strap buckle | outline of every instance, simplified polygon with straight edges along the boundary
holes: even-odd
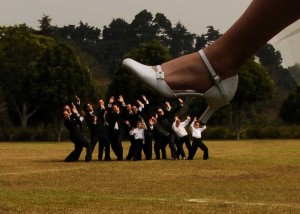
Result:
[[[221,79],[219,75],[215,74],[217,75],[215,75],[212,77],[216,85],[219,85],[221,83]]]
[[[162,70],[160,65],[157,66],[156,78],[159,79],[164,79],[164,72]]]

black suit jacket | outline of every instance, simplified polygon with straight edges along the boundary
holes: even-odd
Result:
[[[128,127],[126,123],[125,122],[125,116],[121,113],[123,112],[118,113],[118,114],[114,112],[110,111],[108,111],[108,117],[109,131],[111,132],[115,130],[115,125],[117,122],[118,126],[118,131],[122,133],[124,133],[124,132]]]
[[[94,115],[90,115],[92,114],[91,113],[87,113],[85,116],[85,120],[88,127],[90,131],[91,136],[91,140],[95,140],[99,139],[99,137],[107,134],[107,131],[105,125],[104,127],[104,122],[103,115],[96,111],[93,112]],[[98,122],[94,123],[94,116],[95,114],[97,117],[97,121]]]
[[[81,123],[80,118],[73,114],[72,114],[70,118],[71,119],[64,119],[64,123],[69,132],[69,135],[72,142],[76,143],[82,141],[86,140],[85,139],[83,135],[80,127]]]

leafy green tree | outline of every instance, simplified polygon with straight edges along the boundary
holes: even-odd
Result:
[[[255,55],[259,57],[260,61],[263,65],[274,65],[281,66],[282,60],[282,58],[280,52],[275,50],[275,48],[270,44],[266,44],[261,48],[259,49]]]
[[[152,14],[146,10],[142,10],[141,12],[136,15],[134,19],[131,23],[128,29],[128,35],[129,37],[135,39],[134,43],[132,43],[134,47],[138,47],[138,45],[144,42],[150,41],[155,39],[156,32],[152,22],[153,18]]]
[[[55,26],[54,28],[51,24],[52,19],[48,16],[44,14],[42,18],[39,21],[38,19],[39,23],[40,33],[43,35],[48,36],[52,36],[54,32]]]
[[[219,32],[219,30],[215,30],[213,26],[208,26],[207,29],[208,29],[206,34],[204,34],[207,44],[209,44],[213,42],[218,39],[221,35]]]
[[[132,42],[132,38],[128,38],[128,32],[129,24],[124,20],[119,18],[112,21],[108,27],[104,26],[103,33],[103,39],[94,46],[99,50],[101,50],[99,54],[96,59],[103,63],[104,67],[107,71],[109,77],[112,78],[114,74],[118,67],[120,60],[123,56],[129,49],[129,46]]]
[[[7,98],[9,110],[15,113],[12,115],[17,115],[22,127],[27,127],[27,123],[30,118],[39,111],[45,111],[49,117],[53,116],[50,112],[60,112],[60,108],[66,97],[77,95],[82,96],[92,95],[93,87],[88,71],[81,63],[74,50],[65,44],[59,44],[51,38],[39,35],[33,34],[31,30],[24,25],[12,27],[4,27],[0,28],[0,33],[2,36],[0,39],[0,73],[1,77],[0,84],[4,91]]]
[[[0,88],[0,113],[5,111],[7,107],[7,103],[6,103],[3,91],[1,87]]]
[[[298,63],[296,63],[296,64],[288,68],[288,69],[292,76],[295,81],[299,84],[300,82],[300,64]]]
[[[48,47],[43,54],[37,64],[37,72],[27,81],[32,83],[35,87],[36,96],[40,98],[37,102],[41,104],[40,112],[45,112],[46,117],[44,120],[53,122],[55,128],[57,139],[59,142],[63,126],[61,118],[61,107],[75,95],[80,97],[82,102],[85,102],[87,99],[96,100],[97,96],[95,84],[90,75],[88,70],[81,62],[74,50],[66,44],[55,44],[55,45]],[[51,110],[49,113],[49,107]]]
[[[170,53],[173,57],[177,57],[185,54],[190,53],[194,50],[194,47],[195,35],[188,32],[185,26],[178,22],[172,30],[172,31],[170,34],[170,40],[171,38],[170,45]]]
[[[256,55],[261,63],[267,70],[273,80],[274,80],[276,87],[278,87],[278,90],[281,90],[285,92],[289,91],[295,87],[296,83],[288,69],[282,68],[284,67],[280,64],[282,63],[282,58],[280,52],[275,50],[275,48],[270,44],[266,44],[258,51],[257,51]]]
[[[103,36],[103,41],[118,40],[126,40],[128,39],[128,35],[127,33],[129,24],[123,19],[119,18],[115,19],[113,19],[111,23],[107,26],[104,26],[103,33],[102,38]]]
[[[82,49],[83,46],[87,44],[94,44],[100,40],[101,32],[101,30],[95,27],[89,26],[86,22],[85,24],[81,21],[80,20],[79,25],[80,26],[71,25],[65,26],[61,28],[58,28],[56,31],[57,36],[58,36],[71,41],[77,45]]]
[[[235,127],[237,139],[239,139],[242,123],[242,116],[243,112],[247,112],[252,106],[255,103],[269,99],[272,97],[274,89],[274,83],[271,79],[266,70],[259,64],[252,59],[251,59],[241,67],[239,75],[239,82],[237,91],[231,103],[232,107]]]
[[[283,122],[287,124],[294,124],[299,125],[300,123],[300,86],[296,86],[289,94],[282,104],[281,110],[279,115]]]
[[[206,33],[201,35],[202,36],[196,36],[196,40],[195,49],[193,50],[197,51],[204,48],[205,47],[209,44],[210,44],[220,37],[222,35],[219,32],[219,30],[216,30],[212,27],[214,26],[207,26],[207,31]]]
[[[32,86],[27,81],[32,73],[36,72],[36,64],[42,52],[45,48],[44,44],[53,42],[51,40],[42,36],[38,36],[31,33],[31,30],[24,25],[13,27],[4,27],[0,28],[0,34],[2,35],[0,39],[1,61],[0,59],[1,67],[1,78],[0,83],[10,104],[9,109],[14,111],[18,116],[23,127],[27,127],[27,120],[40,108],[35,102],[35,98],[31,93]]]
[[[100,29],[90,26],[86,23],[85,25],[81,20],[78,27],[76,27],[73,35],[77,43],[90,43],[94,44],[95,42],[99,41],[101,32]]]
[[[170,48],[171,44],[171,40],[170,35],[172,31],[172,26],[171,21],[166,18],[164,14],[158,13],[157,13],[154,18],[153,23],[155,29],[156,35],[156,37],[158,37],[162,44],[168,48]]]
[[[204,48],[207,44],[207,40],[205,39],[205,35],[203,34],[200,36],[196,36],[196,38],[195,51],[198,51]]]

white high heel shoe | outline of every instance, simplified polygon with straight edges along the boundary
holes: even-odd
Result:
[[[215,72],[202,49],[198,52],[206,65],[213,78],[215,85],[209,89],[205,93],[201,93],[194,90],[172,90],[167,84],[164,80],[164,73],[162,70],[160,65],[157,65],[157,71],[153,70],[152,66],[147,66],[128,58],[123,61],[122,65],[129,71],[139,78],[143,82],[151,89],[163,96],[167,98],[171,98],[189,96],[199,96],[204,98],[208,103],[208,107],[199,119],[201,123],[205,124],[213,114],[216,111],[223,106],[229,103],[233,97],[237,89],[238,81],[238,75],[233,76],[224,80],[221,80],[220,76]]]

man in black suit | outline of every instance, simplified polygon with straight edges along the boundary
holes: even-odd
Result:
[[[117,157],[117,160],[123,160],[123,147],[122,143],[125,131],[129,126],[129,122],[126,118],[125,111],[126,104],[125,104],[122,96],[120,94],[118,102],[115,101],[114,97],[111,97],[109,101],[108,108],[108,115],[107,119],[109,126],[109,134],[111,145],[113,151]],[[122,109],[121,111],[120,105],[122,105]]]
[[[64,110],[63,115],[65,125],[69,132],[70,139],[74,144],[74,150],[68,155],[64,161],[65,162],[69,162],[78,161],[84,146],[86,148],[86,152],[85,161],[89,163],[92,159],[91,146],[89,141],[83,134],[80,127],[82,120],[83,122],[83,117],[79,114],[75,105],[72,105],[72,112],[67,110]],[[66,109],[66,105],[65,108],[63,109]]]
[[[100,104],[104,101],[100,100],[99,101],[99,108],[94,111],[93,106],[89,103],[88,103],[84,105],[85,117],[85,121],[90,131],[91,145],[91,152],[93,153],[95,147],[98,141],[99,143],[98,156],[98,160],[102,160],[104,149],[105,151],[105,155],[104,160],[111,160],[110,155],[110,142],[108,136],[107,130],[105,126],[105,121],[104,117],[105,113],[105,109],[104,104]]]
[[[175,113],[179,111],[183,106],[183,101],[180,99],[178,99],[180,104],[176,108],[172,108],[169,102],[166,102],[166,110],[161,109],[163,108],[158,108],[157,111],[157,119],[156,117],[158,127],[159,127],[160,132],[162,132],[161,137],[161,141],[160,145],[165,148],[168,144],[171,151],[171,153],[172,159],[176,160],[177,158],[177,153],[176,149],[175,140],[176,135],[172,129],[172,125],[174,121]],[[167,133],[165,134],[164,135],[162,131],[163,130]],[[164,154],[163,155],[162,159],[166,158]]]

